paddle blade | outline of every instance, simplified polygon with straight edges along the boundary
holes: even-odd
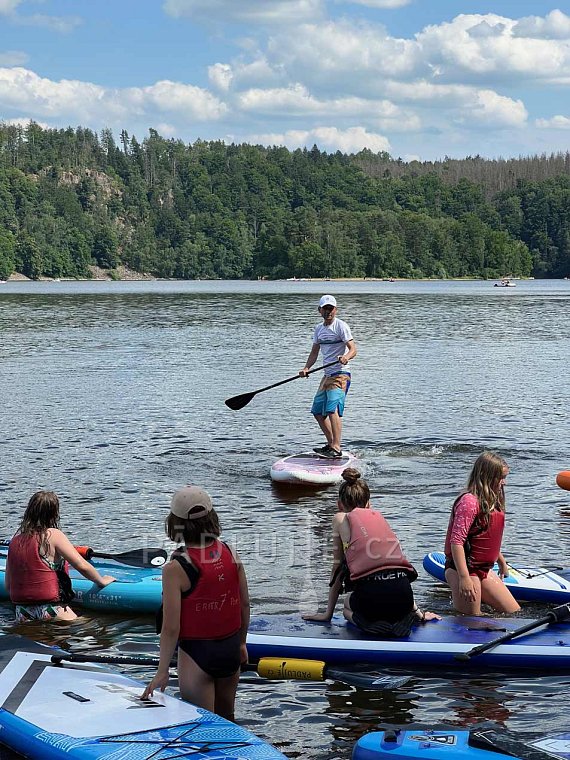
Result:
[[[225,401],[226,406],[233,410],[239,410],[246,406],[253,398],[256,394],[254,391],[249,393],[243,394],[230,398]]]
[[[158,548],[142,548],[120,553],[108,553],[93,551],[92,557],[95,557],[114,560],[123,564],[141,568],[160,567],[166,562],[168,556],[166,550]]]

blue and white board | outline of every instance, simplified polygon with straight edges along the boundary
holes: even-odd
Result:
[[[504,583],[517,600],[544,603],[564,604],[570,601],[570,568],[559,570],[555,572],[545,568],[521,566],[517,562],[516,567],[509,567],[509,575],[504,578]],[[445,582],[445,555],[441,552],[431,552],[424,557],[423,566],[426,571],[440,581]],[[498,574],[498,566],[493,568]]]
[[[354,760],[506,760],[519,757],[523,760],[552,760],[556,758],[563,760],[570,760],[570,733],[558,734],[528,741],[523,741],[505,732],[487,728],[467,730],[459,730],[453,727],[410,726],[382,726],[382,730],[372,732],[362,737],[355,745],[352,756]]]
[[[69,664],[58,666],[51,662],[52,650],[18,636],[2,636],[0,643],[0,742],[29,758],[52,760],[59,758],[104,758],[108,760],[166,760],[170,758],[253,760],[283,760],[284,755],[246,730],[207,711],[157,691],[151,700],[142,702],[140,698],[144,685],[119,673],[109,672],[100,667]]]
[[[342,480],[342,472],[349,467],[355,467],[358,461],[355,456],[347,452],[337,459],[330,459],[311,452],[284,457],[273,464],[270,471],[271,478],[276,482],[322,486],[335,484]]]
[[[121,611],[139,613],[155,613],[161,605],[162,587],[161,567],[153,567],[139,568],[123,564],[114,560],[102,560],[94,559],[90,561],[102,575],[113,575],[116,581],[102,589],[70,567],[70,575],[76,596],[72,606],[76,604],[86,608],[107,611]],[[0,601],[10,601],[5,584],[5,569],[8,549],[0,546]]]
[[[330,623],[317,623],[302,620],[301,615],[272,615],[263,617],[254,616],[251,621],[247,641],[249,655],[253,659],[264,657],[293,657],[322,660],[330,664],[370,663],[387,666],[458,670],[471,669],[517,670],[524,669],[540,669],[543,673],[570,672],[570,623],[546,625],[473,658],[468,662],[458,662],[453,655],[466,652],[474,646],[492,641],[507,632],[513,631],[532,621],[521,618],[508,618],[494,619],[483,617],[448,616],[440,620],[416,625],[408,637],[396,639],[373,639],[340,616],[335,616]]]

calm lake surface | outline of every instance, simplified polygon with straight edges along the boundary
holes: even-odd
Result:
[[[276,490],[269,478],[269,466],[279,457],[315,446],[322,439],[308,409],[319,379],[314,375],[260,395],[238,413],[225,408],[224,399],[295,375],[308,357],[319,296],[327,291],[338,297],[339,315],[351,325],[359,350],[346,410],[344,448],[358,454],[374,495],[373,503],[385,513],[421,576],[414,588],[419,605],[441,613],[449,612],[449,596],[420,569],[425,552],[442,547],[450,508],[477,455],[486,447],[498,450],[510,464],[504,554],[514,562],[554,566],[570,564],[570,494],[555,487],[556,472],[570,467],[567,405],[570,394],[570,281],[517,281],[517,288],[494,288],[492,282],[217,282],[8,283],[0,285],[0,448],[1,538],[14,532],[30,494],[42,487],[55,490],[62,500],[62,526],[76,542],[108,550],[163,544],[163,522],[173,490],[189,482],[204,485],[214,498],[226,537],[237,545],[247,569],[254,613],[292,613],[316,609],[326,598],[330,566],[329,535],[337,491]],[[439,677],[420,674],[404,687],[384,694],[357,690],[335,683],[243,683],[238,694],[238,720],[294,758],[348,759],[355,739],[381,722],[443,721],[465,726],[487,717],[520,734],[569,729],[569,677]],[[64,642],[78,650],[119,647],[123,641],[156,642],[152,619],[103,616],[68,626],[31,626],[24,631],[40,640]],[[0,605],[0,625],[13,632],[11,608]],[[526,607],[525,617],[541,616],[541,607]]]

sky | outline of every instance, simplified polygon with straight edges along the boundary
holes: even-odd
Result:
[[[570,149],[570,0],[321,0],[0,0],[0,121],[23,124],[32,119],[48,127],[85,126],[97,131],[109,126],[117,137],[123,128],[142,141],[152,127],[165,137],[192,143],[197,139],[285,146],[291,149],[315,145],[329,152],[386,151],[407,161],[471,156],[508,157]]]

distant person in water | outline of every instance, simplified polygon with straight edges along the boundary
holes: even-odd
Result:
[[[509,469],[505,461],[493,452],[485,451],[476,460],[469,477],[467,488],[454,502],[448,526],[445,544],[446,565],[445,576],[452,592],[453,605],[458,612],[470,615],[481,615],[481,603],[487,604],[499,612],[512,613],[519,611],[520,607],[502,580],[508,574],[508,566],[501,552],[501,547],[505,518],[505,502],[504,485]],[[494,563],[498,563],[499,576],[492,570]]]
[[[17,532],[10,541],[6,565],[5,584],[15,608],[16,620],[21,623],[33,620],[52,620],[67,621],[76,619],[77,615],[69,605],[74,597],[67,569],[68,562],[85,577],[103,588],[116,580],[111,576],[103,576],[86,560],[81,556],[63,532],[59,529],[60,515],[59,499],[55,493],[48,491],[39,491],[31,497]]]
[[[298,374],[307,378],[309,369],[314,365],[321,351],[324,364],[335,362],[332,366],[326,368],[313,402],[311,411],[318,423],[326,439],[326,445],[314,448],[315,452],[325,457],[334,459],[342,456],[341,440],[342,436],[342,420],[346,398],[351,382],[349,363],[358,353],[350,328],[347,323],[337,318],[337,302],[333,295],[323,295],[319,301],[318,310],[324,321],[315,327],[313,338],[313,345],[305,366]]]
[[[305,620],[327,622],[331,620],[340,594],[342,590],[351,592],[345,598],[343,614],[346,619],[365,631],[375,635],[400,637],[408,635],[414,624],[441,619],[433,613],[420,611],[415,603],[411,584],[417,577],[417,573],[402,551],[398,539],[381,513],[370,507],[370,491],[366,482],[355,468],[347,468],[342,475],[344,482],[340,485],[338,501],[339,512],[333,516],[333,564],[326,612],[302,616]]]
[[[247,662],[246,638],[250,616],[248,587],[245,572],[237,552],[220,539],[221,527],[210,497],[204,489],[196,486],[188,486],[178,490],[172,498],[170,513],[165,521],[166,532],[170,540],[182,543],[162,570],[163,610],[160,637],[160,658],[157,673],[142,694],[142,700],[151,697],[155,689],[163,691],[168,683],[170,662],[178,646],[178,677],[181,698],[230,720],[234,720],[234,705],[241,664]]]

